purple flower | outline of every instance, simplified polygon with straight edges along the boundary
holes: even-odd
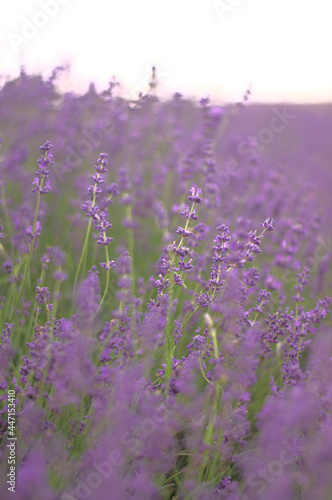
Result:
[[[41,147],[40,145],[40,150],[44,151],[45,152],[49,151],[53,148],[52,144],[48,141],[46,141]]]
[[[35,231],[33,231],[33,229],[31,225],[26,229],[26,233],[31,239],[32,240],[39,237],[42,229],[41,223],[38,220],[36,223]]]
[[[262,223],[260,223],[260,226],[267,231],[273,231],[274,228],[273,225],[275,222],[275,220],[273,219],[267,219]]]
[[[305,299],[302,297],[302,293],[305,287],[309,282],[310,277],[309,269],[305,267],[302,272],[297,275],[297,281],[298,285],[295,285],[294,288],[297,293],[291,298],[296,302],[301,302]]]
[[[50,300],[50,296],[49,289],[46,287],[36,287],[37,296],[36,297],[36,301],[40,304],[47,304]]]
[[[64,271],[60,271],[54,271],[53,276],[55,280],[62,282],[67,280],[68,278],[68,274]]]
[[[175,285],[183,286],[184,283],[182,277],[176,273],[175,272],[173,276],[174,282],[177,284]]]
[[[184,237],[188,237],[192,235],[194,233],[191,231],[185,230],[184,228],[180,227],[178,227],[178,229],[176,231],[177,234],[179,234]]]
[[[37,192],[41,195],[46,194],[51,190],[50,182],[48,179],[43,187],[40,186],[40,179],[37,177],[36,177],[33,182],[34,187],[35,186],[32,190],[32,192]]]
[[[194,220],[198,220],[198,217],[196,213],[197,212],[195,208],[191,213],[189,207],[187,207],[179,212],[182,218],[187,219]]]
[[[211,299],[208,293],[206,292],[199,294],[195,299],[199,307],[205,308],[208,307],[211,301]]]
[[[179,320],[175,320],[174,322],[175,326],[173,334],[174,336],[174,342],[176,346],[178,344],[182,337],[182,325],[180,321]]]
[[[5,260],[3,263],[3,267],[6,273],[11,274],[13,271],[13,262],[10,260]]]
[[[160,275],[158,280],[155,280],[155,285],[158,289],[158,293],[160,294],[169,287],[170,280],[161,276]]]
[[[94,225],[95,229],[96,230],[100,232],[103,232],[112,227],[112,224],[108,222],[106,213],[102,212],[101,212],[99,216],[98,222]]]
[[[199,196],[202,191],[200,188],[197,188],[196,193],[194,187],[193,187],[190,189],[191,195],[188,196],[188,200],[194,203],[200,204],[202,202],[202,198]]]
[[[52,161],[53,157],[51,150],[53,147],[51,143],[48,140],[44,145],[39,148],[46,154],[38,160],[38,169],[35,173],[36,177],[34,179],[32,192],[36,192],[40,195],[46,194],[51,190],[50,181],[46,179],[46,183],[47,184],[43,185],[44,179],[48,178],[50,172],[49,168],[55,163]]]
[[[118,185],[119,184],[113,183],[108,186],[107,187],[106,189],[109,194],[113,196],[117,196],[121,193],[120,192]]]
[[[88,278],[82,282],[78,295],[77,304],[77,308],[79,312],[82,322],[89,322],[97,310],[100,301],[99,282],[99,278],[97,269],[96,265],[91,268],[88,273]]]
[[[103,245],[108,245],[113,241],[113,237],[107,237],[106,235],[102,234],[100,234],[98,239],[97,242],[98,244]]]
[[[193,268],[192,261],[194,259],[189,259],[186,263],[183,258],[178,262],[178,269],[182,271],[188,271]]]
[[[95,171],[99,174],[101,174],[107,172],[108,160],[108,154],[104,153],[100,153],[97,161],[97,165],[94,166]]]
[[[110,270],[116,267],[116,265],[114,261],[108,261],[108,263],[100,263],[100,267],[106,270]]]

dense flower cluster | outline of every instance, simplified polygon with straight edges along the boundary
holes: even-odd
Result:
[[[316,154],[327,132],[314,112],[307,127],[306,114],[268,145],[259,143],[260,131],[272,111],[239,106],[212,106],[208,97],[201,99],[199,106],[177,94],[165,104],[156,99],[156,72],[153,68],[150,91],[131,103],[113,96],[114,84],[99,96],[92,85],[85,96],[58,95],[55,90],[56,70],[48,81],[22,73],[17,81],[7,82],[0,92],[0,265],[0,498],[23,500],[146,500],[293,500],[327,500],[331,499],[332,397],[331,253],[331,140]],[[17,437],[14,491],[8,478],[8,435]],[[36,172],[31,166],[46,135],[53,141],[44,143]],[[13,399],[15,408],[15,430],[11,430],[9,415]],[[318,159],[317,173],[311,165]],[[240,118],[246,111],[251,120]]]

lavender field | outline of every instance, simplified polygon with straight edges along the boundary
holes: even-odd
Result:
[[[332,378],[331,267],[332,245],[332,105],[251,105],[249,91],[235,104],[217,105],[205,97],[197,103],[176,92],[168,101],[160,101],[153,71],[149,93],[131,101],[118,97],[115,83],[99,95],[92,84],[84,96],[56,92],[57,69],[48,80],[22,72],[18,79],[7,82],[0,92],[0,434],[1,438],[0,493],[1,500],[215,500],[332,500]]]

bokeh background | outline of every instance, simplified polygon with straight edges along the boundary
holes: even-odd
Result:
[[[113,75],[121,84],[118,89],[122,96],[132,97],[147,88],[150,76],[150,69],[154,64],[158,70],[159,93],[167,97],[176,90],[188,96],[200,96],[208,94],[216,100],[235,101],[251,83],[253,102],[285,101],[300,102],[330,102],[332,95],[332,70],[330,62],[332,3],[328,0],[174,0],[93,0],[17,0],[13,2],[1,2],[2,14],[0,18],[0,74],[3,83],[8,75],[18,76],[21,65],[25,65],[28,73],[50,74],[55,65],[67,65],[71,68],[61,76],[61,88],[84,92],[92,79],[96,83],[97,89],[104,89]]]

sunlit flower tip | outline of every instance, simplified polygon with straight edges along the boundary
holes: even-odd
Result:
[[[91,175],[91,178],[95,183],[100,184],[104,183],[105,181],[99,174],[98,174]]]
[[[253,231],[250,231],[249,234],[249,239],[252,244],[260,246],[261,245],[261,241],[260,240]]]
[[[175,284],[179,286],[183,286],[184,284],[183,280],[181,276],[175,273],[174,273],[173,277]]]
[[[98,195],[102,193],[102,189],[97,187],[97,185],[93,186],[89,186],[88,191],[89,194],[92,195]]]
[[[167,289],[169,285],[170,281],[170,280],[166,278],[161,275],[159,275],[159,279],[155,281],[154,285],[158,288],[158,292],[159,294],[163,292],[162,291]]]
[[[183,258],[182,256],[181,260],[179,260],[178,264],[178,268],[183,271],[188,271],[193,268],[193,265],[191,264],[193,259],[189,259],[186,263]]]
[[[194,233],[191,231],[185,230],[185,229],[181,227],[178,227],[177,231],[176,229],[176,233],[182,235],[180,236],[186,237],[190,236]]]
[[[187,219],[194,220],[198,220],[198,217],[196,213],[196,209],[194,209],[191,213],[189,207],[187,207],[179,212],[182,218]]]
[[[51,189],[50,182],[51,181],[47,180],[45,185],[42,189],[41,187],[39,191],[40,194],[44,194],[48,193]]]
[[[42,229],[41,223],[38,221],[37,220],[36,225],[35,232],[33,232],[33,229],[31,225],[30,224],[26,230],[26,234],[32,239],[39,237]]]
[[[260,226],[267,231],[272,231],[274,229],[273,224],[274,226],[275,221],[276,220],[267,218],[263,223],[260,223]]]
[[[103,234],[101,234],[100,236],[99,234],[99,239],[97,240],[97,244],[105,245],[109,245],[113,240],[113,237],[108,237]]]
[[[195,195],[195,188],[193,187],[190,189],[191,195],[188,196],[188,200],[194,203],[196,203],[198,204],[202,202],[202,198],[199,195],[201,194],[202,190],[199,188],[198,187]]]
[[[47,304],[50,300],[50,295],[48,287],[36,287],[36,294],[37,292],[36,301],[40,304]]]
[[[32,190],[32,192],[38,192],[39,190],[39,178],[37,177],[35,177],[32,183],[35,187]]]
[[[100,220],[98,224],[95,225],[95,230],[102,232],[103,232],[112,227],[112,224],[110,223],[106,220]]]
[[[114,259],[113,261],[108,261],[108,263],[100,263],[100,267],[106,270],[111,270],[111,269],[116,267],[116,263],[115,265]]]

